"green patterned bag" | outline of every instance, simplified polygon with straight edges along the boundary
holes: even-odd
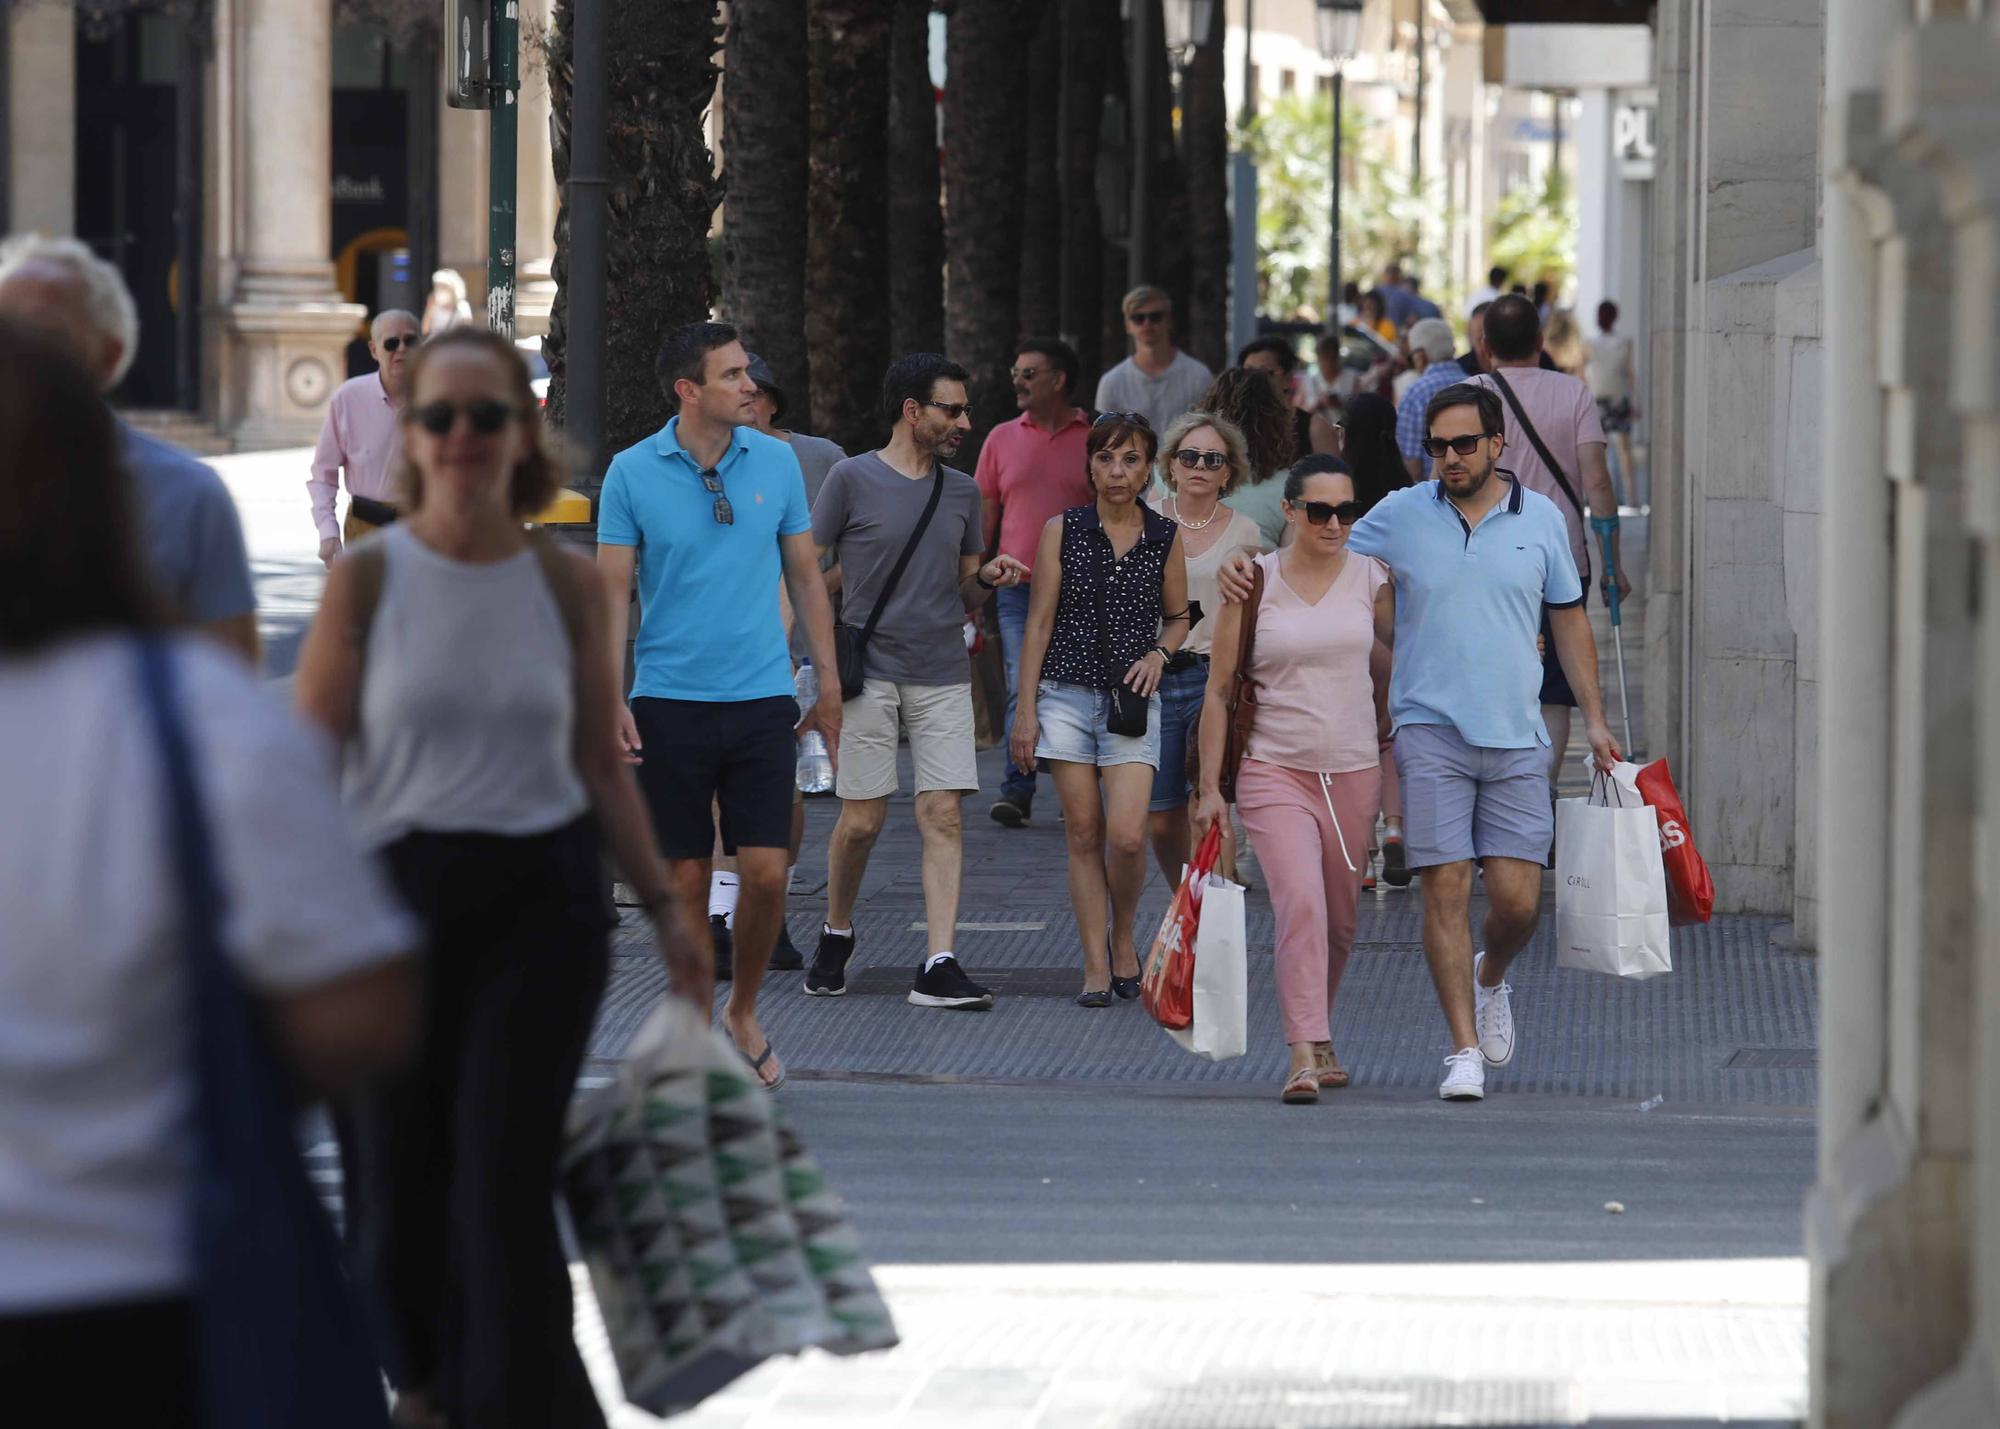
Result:
[[[628,1399],[657,1416],[685,1410],[774,1354],[797,1354],[810,1346],[845,1355],[892,1347],[898,1338],[841,1204],[771,1098],[725,1037],[681,999],[668,997],[636,1035],[613,1085],[580,1099],[571,1113],[562,1184]]]

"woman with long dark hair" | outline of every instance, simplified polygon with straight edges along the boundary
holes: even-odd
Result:
[[[89,1405],[66,1417],[192,1429],[204,1420],[196,1321],[227,1306],[229,1286],[198,1286],[189,1233],[200,1101],[191,1034],[198,905],[176,879],[175,850],[202,838],[225,917],[212,929],[222,957],[260,1002],[288,1072],[316,1092],[345,1090],[407,1057],[417,1024],[416,931],[352,840],[321,745],[287,718],[241,659],[200,636],[171,633],[141,557],[119,430],[90,377],[49,341],[3,320],[0,324],[0,695],[0,924],[0,1267],[0,1378],[24,1401],[50,1394]],[[177,759],[162,732],[177,724],[182,736]],[[283,1131],[271,1158],[297,1154]],[[275,1378],[290,1373],[282,1362],[258,1367]]]
[[[1353,480],[1357,498],[1366,512],[1390,492],[1409,484],[1408,472],[1395,438],[1396,408],[1389,401],[1371,392],[1362,392],[1349,399],[1341,415],[1342,438],[1340,456]]]
[[[346,1133],[361,1279],[375,1307],[400,1423],[482,1429],[604,1425],[570,1333],[571,1293],[552,1206],[564,1116],[606,977],[611,916],[599,850],[605,841],[650,916],[676,992],[708,1011],[714,964],[674,899],[646,811],[617,741],[618,683],[605,630],[607,594],[592,562],[529,535],[522,524],[554,495],[558,472],[521,357],[503,336],[463,326],[428,341],[412,365],[403,419],[404,517],[336,561],[300,660],[297,705],[345,746],[348,804],[427,930],[428,1019],[425,1052],[408,1077],[351,1105]]]
[[[1061,801],[1069,853],[1069,883],[1084,965],[1083,1008],[1102,1008],[1139,994],[1139,962],[1133,939],[1155,774],[1160,764],[1162,677],[1188,635],[1187,573],[1180,527],[1142,502],[1158,451],[1158,438],[1141,413],[1101,413],[1085,441],[1094,502],[1051,518],[1041,536],[1020,667],[1019,698],[1009,749],[1017,768],[1051,767]]]
[[[1294,457],[1295,436],[1292,409],[1265,373],[1237,366],[1216,374],[1199,407],[1234,425],[1243,435],[1249,469],[1246,479],[1225,498],[1225,504],[1256,522],[1267,545],[1275,546],[1286,530],[1282,508],[1284,474]]]

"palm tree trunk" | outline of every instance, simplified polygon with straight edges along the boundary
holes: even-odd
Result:
[[[741,330],[745,347],[765,358],[800,421],[811,410],[805,326],[806,210],[800,199],[809,183],[808,90],[798,79],[807,71],[806,0],[740,0],[730,8],[723,91],[724,183],[722,245],[722,316]]]
[[[1060,5],[1046,6],[1028,48],[1027,101],[1018,118],[1025,131],[1024,221],[1022,230],[1019,325],[1022,335],[1055,333],[1060,329],[1063,214],[1063,186],[1059,170],[1059,135],[1061,114],[1063,18]]]
[[[930,0],[895,0],[889,93],[890,209],[889,247],[890,351],[897,354],[944,349],[944,243],[936,93],[931,76],[929,41]]]
[[[1059,330],[1078,352],[1084,376],[1079,388],[1086,402],[1094,389],[1095,377],[1108,363],[1104,336],[1103,295],[1105,274],[1103,226],[1097,188],[1105,100],[1117,68],[1106,56],[1115,56],[1119,30],[1119,0],[1064,0],[1061,9],[1061,301]]]
[[[1195,53],[1184,77],[1183,148],[1190,237],[1188,296],[1183,346],[1213,369],[1220,370],[1229,360],[1228,294],[1231,236],[1228,203],[1227,105],[1224,82],[1223,7],[1216,6],[1209,33]]]
[[[719,38],[714,0],[664,0],[648,5],[613,5],[610,12],[608,103],[611,185],[608,201],[606,389],[606,448],[614,452],[638,442],[662,426],[670,413],[652,370],[662,332],[708,316],[715,295],[706,240],[718,193],[702,121],[717,75],[713,60]],[[559,184],[569,173],[572,18],[570,0],[557,0],[548,59],[555,121],[554,166]],[[557,215],[554,277],[558,287],[543,352],[551,370],[550,416],[559,423],[564,404],[564,344],[568,321],[568,226],[566,208]]]
[[[811,178],[808,194],[807,334],[815,430],[851,451],[869,450],[881,444],[883,421],[875,409],[890,347],[888,118],[891,11],[889,0],[808,0]]]
[[[1008,369],[1019,324],[1020,266],[1019,240],[1024,209],[1025,134],[1019,116],[1021,55],[1039,19],[1041,0],[958,0],[947,31],[946,150],[947,352],[970,370],[974,436],[960,451],[961,464],[974,463],[985,432],[1014,413]]]

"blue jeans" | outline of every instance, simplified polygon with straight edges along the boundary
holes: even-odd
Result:
[[[995,607],[1000,632],[1007,690],[1006,711],[1007,734],[1010,741],[1017,709],[1020,662],[1030,601],[1030,587],[1024,584],[1001,589],[995,594]],[[1031,802],[1036,791],[1037,777],[1034,767],[1024,771],[1015,767],[1010,754],[1003,777],[1002,793],[1020,802]]]

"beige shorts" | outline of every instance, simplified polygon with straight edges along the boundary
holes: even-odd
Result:
[[[861,694],[844,703],[836,791],[843,800],[883,798],[898,790],[897,754],[900,730],[906,731],[912,755],[916,791],[972,792],[979,787],[971,685],[911,685],[871,678],[866,680]]]

